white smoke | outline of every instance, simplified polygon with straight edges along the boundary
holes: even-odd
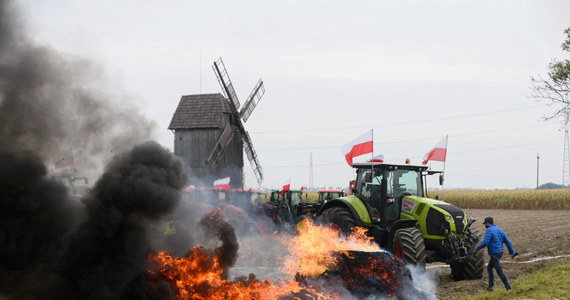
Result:
[[[437,290],[437,285],[440,274],[440,268],[433,268],[427,269],[420,267],[412,265],[407,265],[408,270],[411,272],[413,286],[419,291],[425,294],[426,297],[431,300],[433,299],[436,300],[438,299],[436,294]]]

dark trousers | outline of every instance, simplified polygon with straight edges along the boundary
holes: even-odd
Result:
[[[503,253],[499,253],[495,254],[490,254],[490,259],[487,268],[488,272],[489,284],[489,288],[493,288],[494,284],[494,279],[493,268],[495,268],[498,275],[501,279],[506,289],[510,289],[511,288],[507,278],[503,271],[500,261],[501,258]]]

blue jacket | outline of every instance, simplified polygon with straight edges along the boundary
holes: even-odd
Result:
[[[484,239],[477,247],[477,249],[481,249],[488,246],[488,254],[494,254],[503,253],[503,242],[507,247],[510,255],[513,256],[515,253],[513,249],[512,245],[510,241],[502,229],[494,224],[491,224],[486,230],[485,234]]]

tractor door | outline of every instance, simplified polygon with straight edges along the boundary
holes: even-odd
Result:
[[[362,201],[366,205],[373,223],[379,223],[383,219],[382,214],[384,205],[383,204],[382,196],[383,184],[383,170],[374,170],[374,172],[370,169],[359,169],[357,172],[356,189],[358,193],[357,195]]]
[[[388,201],[386,211],[386,218],[389,225],[400,219],[402,199],[406,196],[410,195],[423,197],[422,181],[421,174],[418,170],[400,169],[396,169],[388,171],[387,189]]]
[[[292,212],[296,212],[300,202],[301,204],[301,197],[302,193],[289,191],[288,193],[289,199],[289,206]]]

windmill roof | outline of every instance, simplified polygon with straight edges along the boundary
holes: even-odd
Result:
[[[231,113],[231,109],[226,98],[219,93],[213,94],[206,94],[188,95],[182,96],[178,106],[173,116],[168,129],[174,130],[175,129],[211,128],[217,128],[220,126],[221,118],[224,113]]]

